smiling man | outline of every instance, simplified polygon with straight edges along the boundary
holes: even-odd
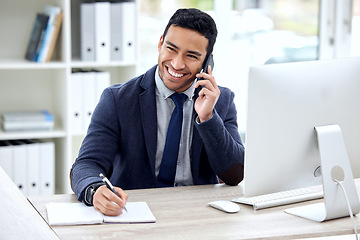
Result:
[[[230,185],[236,185],[243,179],[244,149],[238,132],[236,109],[233,100],[235,94],[228,89],[218,86],[212,73],[212,69],[208,66],[208,74],[201,71],[204,63],[212,54],[217,35],[216,23],[208,14],[196,9],[178,9],[171,18],[158,44],[159,55],[157,64],[142,75],[130,80],[123,84],[118,84],[105,89],[95,110],[86,136],[70,174],[72,187],[79,200],[88,205],[93,205],[95,209],[107,215],[120,215],[128,198],[125,191],[131,189],[182,186],[218,183],[219,179]],[[99,173],[106,175],[115,187],[118,197],[102,183]]]

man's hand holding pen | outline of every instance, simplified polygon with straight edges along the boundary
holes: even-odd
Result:
[[[97,189],[93,197],[93,204],[95,209],[100,212],[108,216],[117,216],[123,213],[128,197],[128,193],[127,195],[122,189],[117,187],[112,188],[116,191],[117,195],[113,192],[105,185],[103,185]]]
[[[109,189],[104,185],[100,187],[96,190],[96,191],[93,198],[93,204],[95,209],[100,212],[108,216],[117,216],[123,213],[123,210],[126,204],[128,198],[128,194],[125,193],[121,188],[115,187],[114,188],[117,193],[119,196],[115,194]]]

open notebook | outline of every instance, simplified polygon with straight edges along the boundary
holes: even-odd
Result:
[[[123,210],[123,214],[114,217],[105,215],[101,213],[96,211],[93,207],[89,207],[82,203],[50,203],[46,205],[49,223],[51,225],[70,225],[93,224],[97,224],[105,222],[108,223],[147,223],[156,222],[156,219],[152,213],[146,202],[128,202],[126,205],[127,212]]]

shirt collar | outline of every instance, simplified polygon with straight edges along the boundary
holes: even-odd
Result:
[[[159,66],[157,66],[155,74],[155,81],[156,87],[159,92],[161,97],[164,99],[165,99],[171,96],[175,91],[168,89],[164,84],[162,80],[159,75]],[[196,82],[195,80],[192,85],[186,90],[183,92],[190,100],[193,98],[195,90],[194,86]]]

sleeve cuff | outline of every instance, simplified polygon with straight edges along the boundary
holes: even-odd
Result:
[[[203,122],[200,122],[199,116],[197,114],[195,121],[197,124],[201,124],[211,120],[214,116],[214,113],[213,116],[209,119]]]

